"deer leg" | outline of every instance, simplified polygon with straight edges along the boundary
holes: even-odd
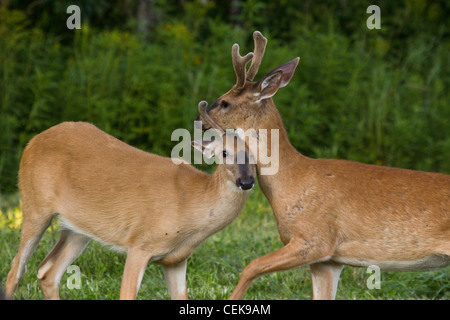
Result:
[[[149,252],[136,248],[130,248],[128,253],[123,275],[120,294],[120,300],[134,300],[136,297],[138,291],[146,268],[151,256]]]
[[[40,219],[31,219],[29,215],[25,215],[24,211],[24,219],[21,234],[19,249],[12,263],[12,268],[8,274],[5,289],[5,299],[11,299],[16,289],[26,270],[26,265],[33,252],[34,252],[39,241],[52,220],[53,215],[48,215],[45,219],[41,217]]]
[[[298,239],[292,239],[287,245],[282,248],[252,261],[243,271],[239,282],[232,294],[229,298],[230,300],[241,299],[252,282],[255,279],[261,275],[277,271],[287,270],[307,264],[325,258],[329,255],[329,252],[324,252],[323,248],[321,249],[312,247],[305,241]]]
[[[84,249],[89,241],[89,238],[83,235],[74,232],[70,230],[62,230],[60,239],[58,242],[41,264],[38,269],[38,277],[46,300],[59,300],[59,284],[64,272],[67,268],[79,255]]]
[[[166,280],[167,286],[172,300],[187,300],[188,298],[186,284],[186,271],[187,259],[176,264],[163,266],[164,275]]]
[[[334,300],[335,298],[340,274],[343,268],[343,265],[338,264],[331,262],[318,262],[310,265],[313,287],[313,300]]]

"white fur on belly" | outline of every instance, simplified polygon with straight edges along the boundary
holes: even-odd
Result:
[[[379,267],[383,270],[390,271],[424,271],[443,268],[450,265],[450,256],[444,255],[433,255],[420,259],[408,261],[380,261],[374,260],[353,258],[339,257],[332,257],[332,260],[339,263],[356,267],[367,267],[371,265],[375,265]]]

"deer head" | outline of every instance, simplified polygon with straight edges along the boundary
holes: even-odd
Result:
[[[207,102],[202,100],[198,106],[199,111],[202,118],[209,126],[217,131],[219,138],[213,136],[209,139],[196,140],[192,142],[192,146],[203,153],[206,158],[211,158],[216,155],[220,163],[224,167],[228,181],[235,181],[236,186],[243,190],[249,190],[253,188],[255,182],[256,168],[254,161],[251,161],[251,156],[248,147],[242,139],[238,135],[227,133],[216,123],[211,118],[206,112]]]
[[[268,110],[275,108],[272,98],[280,88],[285,87],[290,81],[299,62],[298,57],[274,69],[255,83],[253,80],[262,61],[267,40],[259,31],[255,31],[253,35],[255,47],[255,53],[249,53],[242,57],[239,52],[239,44],[234,44],[232,48],[232,60],[237,80],[235,85],[226,93],[220,97],[206,110],[206,115],[222,128],[241,128],[245,130],[252,128],[256,129],[261,128],[261,124],[267,122],[262,119],[271,114]],[[203,120],[203,129],[205,130],[210,128],[208,121],[205,121],[205,116],[201,115],[197,120]],[[250,59],[252,62],[250,68],[246,72],[246,67]]]

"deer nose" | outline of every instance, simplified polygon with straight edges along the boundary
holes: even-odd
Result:
[[[251,177],[247,177],[249,178],[243,178],[245,179],[238,178],[236,182],[237,186],[243,190],[249,190],[253,188],[254,184],[254,179]]]

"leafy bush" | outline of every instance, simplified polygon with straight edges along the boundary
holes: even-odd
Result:
[[[175,143],[169,140],[173,130],[182,127],[192,130],[198,101],[205,99],[210,102],[231,88],[235,80],[231,60],[231,44],[239,42],[242,52],[254,50],[251,35],[254,29],[260,29],[269,39],[266,55],[257,78],[279,65],[297,56],[301,57],[299,66],[291,84],[276,95],[275,101],[282,115],[291,141],[298,150],[310,157],[335,157],[385,165],[432,171],[450,172],[449,89],[450,74],[448,28],[443,22],[448,9],[443,1],[396,3],[383,2],[382,30],[372,31],[365,27],[366,14],[360,4],[323,1],[316,2],[306,1],[301,6],[284,0],[279,7],[268,1],[242,3],[237,23],[244,28],[232,26],[219,2],[211,1],[205,6],[198,1],[170,5],[163,1],[156,2],[161,16],[152,30],[149,41],[144,41],[130,29],[133,19],[120,25],[114,24],[121,15],[114,8],[103,26],[92,17],[104,16],[113,4],[100,0],[98,7],[89,9],[81,30],[62,31],[48,25],[49,17],[5,8],[0,9],[0,192],[15,192],[18,167],[21,154],[27,142],[36,134],[62,121],[89,121],[109,133],[139,148],[167,156]],[[58,8],[53,2],[45,2],[40,9],[50,15]],[[21,3],[13,1],[14,6],[21,8]]]

